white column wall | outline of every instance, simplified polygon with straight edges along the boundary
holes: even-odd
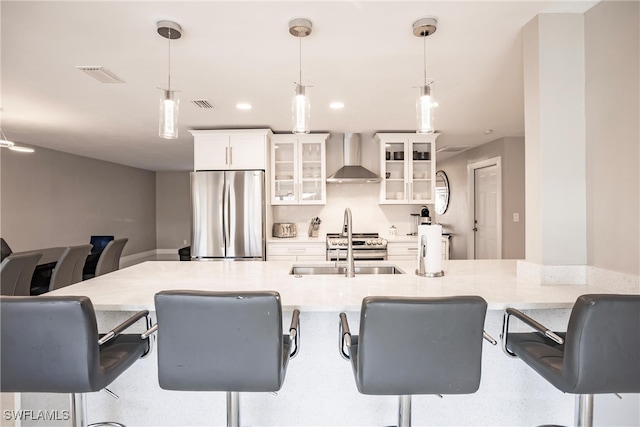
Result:
[[[571,270],[574,265],[584,269],[587,261],[586,186],[585,85],[584,15],[580,14],[542,14],[530,21],[523,30],[526,160],[526,213],[527,223],[526,246],[526,262],[545,266],[568,266],[569,270],[550,280],[560,282],[585,282],[584,270],[577,277]],[[541,280],[547,282],[543,274]]]

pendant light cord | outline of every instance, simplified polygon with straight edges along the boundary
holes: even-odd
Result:
[[[298,37],[299,39],[299,83],[302,87],[302,57],[301,59],[302,51],[301,45],[302,41],[302,37]]]
[[[426,35],[424,35],[423,38],[423,48],[424,68],[424,85],[427,86],[427,81],[426,62]]]
[[[171,28],[168,28],[168,38],[167,36],[168,42],[168,90],[170,93],[171,89],[171,74],[170,76],[171,70]]]

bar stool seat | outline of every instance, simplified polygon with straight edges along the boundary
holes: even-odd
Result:
[[[227,391],[227,426],[236,426],[240,425],[239,392],[274,392],[282,388],[289,359],[295,357],[298,351],[299,323],[299,311],[294,309],[291,325],[287,334],[282,333],[282,312],[280,296],[277,292],[214,292],[192,291],[163,291],[155,295],[157,323],[145,336],[157,329],[158,339],[158,374],[160,387],[167,390],[198,391]]]
[[[52,297],[43,295],[36,297],[0,297],[1,334],[0,338],[2,349],[0,387],[1,392],[71,393],[71,419],[74,426],[87,426],[85,393],[98,391],[105,388],[149,351],[149,340],[140,338],[140,334],[122,334],[125,330],[138,320],[147,317],[147,327],[150,323],[147,310],[139,312],[106,334],[98,335],[94,308],[89,298],[81,296]],[[104,425],[117,425],[117,423],[108,423]]]
[[[398,426],[411,426],[411,394],[466,394],[476,392],[479,388],[481,372],[482,341],[484,336],[495,345],[495,341],[483,332],[487,304],[485,300],[476,296],[437,298],[368,297],[363,299],[360,315],[360,335],[351,335],[345,312],[340,314],[340,354],[351,362],[357,388],[360,393],[374,395],[400,395]]]
[[[509,307],[505,312],[501,337],[503,349],[509,357],[519,358],[561,392],[576,394],[575,424],[581,426],[591,426],[593,421],[593,395],[605,393],[640,393],[640,332],[638,328],[640,321],[640,295],[590,294],[580,296],[573,305],[566,333],[554,332],[518,310]],[[537,332],[509,332],[509,320],[513,315]]]

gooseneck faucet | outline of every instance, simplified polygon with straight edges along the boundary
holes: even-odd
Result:
[[[350,208],[346,208],[344,213],[343,236],[346,234],[347,240],[347,264],[346,268],[345,277],[355,277],[355,271],[353,250],[352,235],[352,216]]]

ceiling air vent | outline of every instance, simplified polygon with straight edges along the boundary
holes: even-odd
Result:
[[[437,153],[449,153],[460,152],[468,149],[470,147],[466,146],[445,146],[436,150]]]
[[[209,100],[205,99],[192,99],[194,100],[190,100],[190,102],[200,109],[215,109],[215,107]]]
[[[110,71],[101,66],[76,66],[76,68],[84,72],[90,76],[103,83],[125,83],[119,77]]]

